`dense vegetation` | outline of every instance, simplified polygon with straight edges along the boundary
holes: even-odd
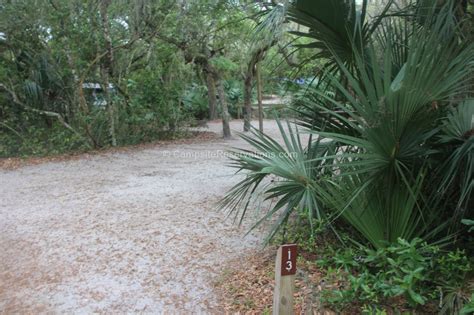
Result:
[[[179,136],[183,126],[191,125],[197,121],[222,117],[226,122],[230,115],[249,118],[250,108],[254,101],[255,65],[268,56],[260,68],[265,82],[264,87],[267,93],[277,93],[281,78],[288,77],[293,70],[288,66],[298,58],[277,44],[287,35],[282,31],[267,38],[257,38],[253,35],[263,7],[250,2],[216,1],[179,1],[169,0],[109,1],[105,0],[73,1],[52,0],[36,1],[0,1],[0,157],[46,154],[137,143],[160,138]]]
[[[295,109],[298,114],[297,127],[281,128],[284,145],[257,131],[245,138],[255,151],[235,151],[234,166],[247,175],[222,201],[222,206],[243,217],[256,199],[276,200],[257,225],[272,217],[273,227],[269,235],[269,240],[282,233],[290,237],[298,229],[297,240],[309,246],[329,232],[344,246],[334,251],[334,244],[320,244],[319,253],[326,247],[328,252],[320,257],[320,264],[329,266],[328,276],[341,285],[338,290],[327,292],[325,300],[337,308],[354,307],[354,300],[370,313],[385,310],[384,305],[394,304],[429,311],[437,308],[444,313],[470,313],[473,308],[473,236],[474,136],[474,77],[473,6],[465,1],[438,1],[388,2],[378,15],[370,17],[365,0],[361,7],[354,1],[333,1],[331,6],[322,1],[300,0],[286,5],[278,11],[291,21],[305,27],[307,31],[293,33],[313,40],[303,47],[314,51],[314,58],[326,60],[316,80],[295,100]],[[273,24],[273,18],[264,23]],[[309,134],[309,141],[302,139]]]

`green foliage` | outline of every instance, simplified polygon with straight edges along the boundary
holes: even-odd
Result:
[[[338,290],[326,289],[323,293],[324,301],[340,309],[347,307],[356,300],[366,308],[379,307],[398,297],[403,296],[406,302],[413,308],[441,298],[443,302],[442,313],[458,313],[467,299],[466,294],[462,292],[468,278],[468,273],[473,271],[471,263],[463,251],[457,250],[448,252],[442,251],[437,246],[429,245],[418,238],[408,242],[399,238],[398,242],[377,250],[347,248],[330,255],[326,255],[316,263],[328,269],[325,277],[326,283],[343,283]],[[458,291],[440,291],[440,287],[446,290],[453,287],[463,289]]]
[[[254,24],[245,15],[256,13],[258,9],[252,5],[243,5],[242,9],[236,10],[238,4],[224,1],[187,1],[184,6],[175,1],[167,1],[111,2],[103,13],[98,8],[105,2],[72,0],[68,2],[53,1],[42,4],[20,1],[2,3],[0,14],[2,29],[0,40],[0,115],[3,154],[45,154],[49,145],[38,150],[39,143],[44,143],[42,138],[35,139],[38,144],[28,141],[30,137],[42,137],[43,129],[61,138],[70,133],[83,142],[70,147],[101,147],[110,145],[135,143],[170,136],[194,119],[207,119],[209,102],[205,89],[201,86],[206,73],[213,73],[220,84],[227,79],[226,90],[234,116],[240,116],[241,84],[234,78],[239,78],[243,59],[251,40],[248,35]],[[106,81],[111,85],[111,100],[99,89]],[[100,94],[103,99],[101,107],[94,103],[93,93]],[[109,30],[113,56],[109,56],[106,28]],[[106,15],[110,25],[103,24],[102,14]],[[21,119],[25,115],[31,118],[26,124]],[[60,152],[69,145],[58,144]],[[58,121],[67,131],[59,131]]]
[[[251,137],[242,133],[241,137],[252,146],[255,151],[245,150],[235,150],[232,166],[241,171],[248,171],[245,178],[238,183],[220,202],[220,207],[227,209],[242,221],[259,185],[272,178],[272,185],[267,185],[262,194],[265,200],[278,199],[269,211],[257,222],[256,226],[270,218],[280,210],[282,210],[268,236],[267,241],[273,237],[287,221],[291,214],[296,213],[300,216],[307,218],[313,231],[315,220],[327,220],[327,214],[319,200],[317,192],[320,191],[324,193],[325,189],[319,187],[328,184],[324,181],[316,179],[330,178],[330,173],[327,169],[316,176],[316,171],[323,169],[325,164],[329,161],[316,158],[323,156],[330,156],[334,154],[332,143],[308,142],[308,148],[304,148],[297,129],[293,129],[289,123],[286,127],[287,131],[279,121],[278,123],[284,142],[284,147],[270,137],[255,130],[251,131]]]
[[[376,248],[382,248],[400,238],[411,240],[418,237],[439,241],[447,241],[447,228],[455,226],[461,220],[453,220],[451,213],[467,216],[467,206],[472,198],[472,151],[474,147],[470,133],[472,107],[469,100],[450,110],[448,106],[451,99],[465,95],[466,83],[473,69],[474,44],[459,45],[456,34],[452,32],[452,12],[446,9],[430,19],[430,28],[418,28],[415,32],[398,34],[401,38],[390,36],[373,39],[383,41],[387,49],[380,53],[372,44],[362,54],[354,50],[355,74],[337,55],[333,56],[347,84],[341,84],[340,76],[331,76],[327,84],[310,88],[315,98],[306,98],[307,106],[321,118],[313,124],[314,114],[310,111],[300,112],[303,127],[308,127],[319,140],[302,147],[297,130],[282,131],[283,140],[291,145],[289,152],[295,152],[299,160],[282,160],[278,158],[238,158],[234,167],[248,171],[247,179],[239,183],[223,201],[234,211],[240,205],[244,206],[243,215],[249,203],[248,189],[255,190],[263,181],[264,177],[274,176],[278,178],[264,188],[265,199],[279,198],[267,216],[281,209],[277,223],[284,224],[291,213],[296,212],[314,219],[337,217],[343,219],[359,232],[362,238]],[[254,140],[244,137],[261,157],[276,153],[286,153],[285,149],[270,144],[274,140],[262,135],[255,135]],[[399,69],[393,66],[397,48],[400,44],[398,40],[408,44],[405,64]],[[443,104],[443,109],[433,109],[434,104]],[[445,149],[443,141],[448,141],[452,147]],[[249,152],[243,149],[242,155],[248,156]],[[449,137],[457,129],[457,136]],[[448,126],[458,126],[454,130]]]
[[[185,113],[190,116],[198,120],[203,120],[209,118],[208,98],[207,89],[205,86],[193,84],[185,91],[182,99]],[[234,80],[226,80],[224,83],[224,89],[226,96],[226,100],[228,101],[229,113],[234,118],[242,117],[242,105],[243,91],[241,82]]]
[[[363,309],[362,310],[362,314],[367,315],[387,315],[388,313],[384,310],[379,309],[377,306],[368,305],[364,305]]]
[[[76,151],[82,151],[87,149],[82,138],[78,137],[78,135],[66,130],[56,123],[54,123],[52,128],[44,127],[38,127],[35,123],[21,131],[21,134],[17,132],[13,132],[5,127],[5,122],[0,125],[0,158],[4,158],[14,156],[43,156],[53,154],[59,154]]]
[[[315,261],[306,262],[315,265],[323,275],[319,284],[322,288],[323,301],[329,308],[343,313],[357,311],[370,314],[377,311],[390,313],[404,310],[411,314],[410,310],[438,310],[443,314],[457,314],[468,303],[472,289],[473,261],[465,251],[460,249],[444,250],[437,246],[428,244],[420,239],[415,239],[410,242],[400,239],[395,243],[388,244],[383,248],[376,250],[350,242],[350,230],[342,231],[339,235],[347,245],[342,247],[327,229],[327,225],[321,222],[317,227],[318,233],[316,237],[312,238],[307,222],[300,220],[292,220],[283,232],[279,233],[273,242],[278,243],[297,243],[304,257],[318,257]]]
[[[401,239],[397,243],[375,251],[368,250],[362,259],[355,266],[358,272],[355,276],[350,273],[347,274],[347,288],[337,293],[337,296],[330,296],[334,293],[328,292],[327,300],[331,303],[341,302],[344,303],[350,303],[350,301],[357,300],[364,303],[379,302],[384,298],[390,298],[400,296],[404,296],[412,306],[419,304],[424,305],[427,299],[422,283],[426,280],[427,273],[430,269],[430,256],[436,253],[437,247],[431,247],[417,239],[409,243]],[[349,257],[339,254],[334,259],[336,266],[347,268],[346,261]]]
[[[454,285],[462,282],[466,277],[467,273],[471,271],[472,268],[471,263],[466,255],[465,251],[458,249],[456,251],[452,251],[442,255],[438,258],[436,262],[438,270],[437,271],[439,274],[439,280],[437,281],[439,284]]]
[[[269,239],[288,228],[288,221],[307,221],[307,238],[301,242],[306,247],[321,229],[321,221],[338,236],[349,226],[351,241],[361,244],[361,248],[335,255],[331,263],[326,263],[329,282],[345,282],[343,290],[331,290],[326,298],[337,306],[359,300],[367,304],[367,309],[398,298],[415,307],[440,299],[444,312],[458,313],[467,301],[472,268],[468,244],[467,227],[460,222],[469,224],[472,217],[473,158],[474,142],[473,131],[472,75],[474,68],[474,44],[461,40],[457,29],[460,25],[451,6],[447,5],[423,16],[423,23],[418,19],[407,19],[397,15],[375,20],[375,24],[365,23],[363,14],[357,22],[355,11],[345,5],[353,2],[340,1],[330,8],[324,1],[296,1],[296,6],[290,9],[290,19],[310,29],[306,35],[316,41],[308,48],[317,48],[316,55],[329,59],[327,72],[319,75],[317,85],[308,87],[298,99],[298,124],[305,128],[304,133],[291,125],[280,127],[283,145],[266,135],[253,132],[253,137],[242,136],[252,149],[234,150],[233,166],[246,175],[223,199],[221,205],[241,220],[259,198],[269,201],[270,206],[257,225],[273,216]],[[442,251],[448,244],[462,249],[449,252]],[[338,24],[333,11],[346,13],[337,16],[345,21]]]
[[[473,293],[470,298],[469,304],[468,302],[461,310],[460,315],[466,315],[474,313],[474,293]]]
[[[272,240],[272,244],[276,244],[278,245],[288,243],[293,243],[298,244],[298,247],[304,252],[312,254],[320,254],[327,247],[319,247],[316,241],[317,240],[321,242],[332,242],[325,239],[323,241],[323,236],[328,235],[327,230],[327,223],[322,221],[314,220],[312,230],[309,222],[304,218],[299,217],[294,220],[290,219],[280,232],[276,234],[275,238]],[[318,238],[314,238],[316,234]]]
[[[237,118],[241,118],[243,114],[242,105],[243,107],[243,88],[242,83],[236,80],[226,80],[224,86],[227,99],[229,102],[229,113],[232,117]]]
[[[344,65],[340,65],[354,94],[334,79],[333,83],[346,98],[348,103],[332,102],[336,107],[351,119],[343,118],[347,123],[336,126],[337,130],[327,130],[315,131],[318,135],[338,142],[340,146],[354,148],[348,154],[341,154],[341,175],[348,177],[341,181],[339,191],[347,192],[345,200],[334,199],[334,207],[375,246],[380,247],[383,240],[393,242],[399,237],[410,239],[419,236],[426,237],[444,225],[433,214],[433,209],[439,213],[448,213],[440,202],[465,202],[472,172],[468,172],[465,187],[460,196],[438,194],[430,190],[443,187],[445,183],[457,185],[454,179],[464,172],[465,167],[459,167],[451,173],[446,173],[435,179],[442,182],[435,188],[430,183],[424,183],[425,174],[436,172],[443,165],[449,164],[450,156],[435,157],[436,140],[433,136],[437,133],[436,121],[446,119],[444,111],[433,111],[427,104],[445,101],[462,93],[464,87],[458,83],[465,81],[472,70],[473,45],[459,49],[454,35],[446,40],[447,15],[440,15],[435,19],[438,29],[434,32],[423,30],[412,35],[406,63],[398,73],[392,73],[391,53],[385,52],[383,66],[378,63],[375,49],[368,49],[368,60],[361,56],[357,57],[358,76],[352,75]],[[472,144],[469,138],[460,143],[460,150],[471,150]],[[362,189],[355,189],[360,183],[371,183]],[[335,118],[341,115],[335,111],[328,113]],[[452,56],[444,61],[439,59],[441,55]],[[439,34],[446,34],[441,45]],[[439,201],[443,198],[453,198],[453,201]],[[410,93],[415,86],[418,93]],[[444,220],[449,217],[436,216]],[[443,75],[442,79],[432,80]],[[436,50],[436,54],[427,52]]]
[[[469,295],[474,289],[474,284],[469,282],[469,277],[472,276],[474,262],[467,257],[464,251],[458,249],[440,256],[436,260],[436,267],[432,276],[436,283],[440,291],[442,304],[441,313],[444,314],[458,314],[468,301]]]
[[[305,37],[312,41],[309,43],[298,45],[303,48],[310,48],[314,52],[313,59],[324,59],[326,62],[323,68],[332,72],[336,71],[338,67],[337,63],[341,62],[351,69],[355,66],[355,52],[362,53],[371,41],[371,37],[376,30],[378,25],[382,22],[383,14],[372,19],[368,19],[367,10],[367,1],[364,0],[361,9],[357,11],[357,1],[336,0],[332,1],[330,6],[326,1],[318,0],[298,0],[288,8],[288,17],[292,21],[308,28],[309,32],[292,31],[294,35]],[[385,13],[391,4],[390,1],[383,11]]]
[[[250,35],[262,11],[262,4],[207,0],[179,2],[166,0],[122,1],[102,2],[93,0],[49,1],[42,4],[24,0],[2,2],[0,13],[1,28],[0,47],[0,120],[9,127],[1,126],[2,137],[9,145],[23,137],[40,136],[40,132],[31,132],[30,127],[36,130],[47,130],[51,133],[59,132],[57,121],[84,144],[71,146],[96,148],[110,145],[134,143],[167,136],[195,119],[202,120],[208,118],[210,102],[202,85],[211,73],[217,86],[224,85],[232,117],[242,117],[242,72],[247,65],[246,56],[258,45]],[[273,70],[273,66],[284,61],[276,48],[269,63],[261,67],[265,79]],[[35,149],[27,149],[21,145],[13,144],[13,148],[2,150],[19,155],[42,151],[34,144]],[[284,34],[283,28],[268,33],[273,40],[284,40],[275,34]],[[111,98],[99,89],[107,82],[111,87]],[[94,92],[103,100],[100,107],[94,99]],[[21,117],[26,115],[32,119],[25,125]],[[286,64],[281,72],[291,72]],[[286,18],[281,14],[279,26]],[[103,23],[102,14],[110,23]],[[43,143],[42,139],[36,139],[38,143]],[[99,10],[105,4],[106,10]],[[108,53],[110,44],[112,53]]]
[[[225,72],[231,72],[236,70],[239,68],[238,65],[228,58],[227,58],[223,56],[218,56],[220,57],[213,58],[211,61],[214,67],[220,71]]]
[[[468,226],[469,226],[469,231],[467,232],[471,232],[474,231],[474,220],[464,219],[462,221],[463,225],[464,224]]]
[[[181,97],[184,93],[184,87],[176,81],[157,81],[154,71],[144,70],[135,74],[135,80],[129,80],[128,84],[129,92],[133,96],[123,110],[121,110],[121,118],[124,122],[121,138],[124,143],[138,143],[142,141],[147,141],[158,138],[165,132],[172,131],[186,119],[183,108],[180,103]],[[161,71],[170,71],[166,68]],[[165,72],[165,75],[172,75]]]
[[[453,190],[457,191],[458,200],[456,206],[456,218],[462,217],[468,207],[472,193],[474,178],[474,154],[472,154],[474,146],[474,139],[473,135],[474,125],[474,100],[470,99],[464,101],[457,106],[450,109],[446,117],[442,122],[442,129],[439,138],[439,145],[437,148],[446,158],[440,166],[437,175],[443,179],[438,188],[438,192],[445,193]]]
[[[208,102],[207,93],[207,89],[203,86],[194,84],[186,90],[183,96],[183,103],[185,112],[191,116],[197,119],[202,120],[208,118],[209,114]]]

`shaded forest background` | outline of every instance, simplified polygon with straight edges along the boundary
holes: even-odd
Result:
[[[0,15],[0,157],[39,155],[137,143],[182,135],[183,127],[194,125],[208,119],[250,117],[250,106],[255,103],[255,86],[256,64],[266,57],[260,68],[265,94],[283,94],[297,76],[307,78],[313,76],[317,61],[306,62],[303,67],[295,68],[299,61],[310,57],[303,52],[292,53],[289,36],[285,32],[290,26],[257,35],[255,31],[267,4],[242,1],[146,1],[68,1],[51,0],[47,1],[2,1]]]

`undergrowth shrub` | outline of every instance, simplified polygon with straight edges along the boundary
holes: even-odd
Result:
[[[409,242],[400,238],[397,243],[375,250],[370,249],[350,248],[336,251],[335,255],[323,257],[317,263],[327,269],[325,278],[328,283],[342,283],[338,290],[328,289],[323,292],[323,300],[333,307],[340,309],[351,305],[355,300],[366,306],[398,305],[394,302],[398,298],[398,304],[402,308],[414,308],[421,307],[426,308],[438,306],[443,313],[450,314],[457,314],[468,301],[470,292],[469,281],[472,271],[472,263],[464,251],[458,249],[450,251],[445,251],[434,245],[430,245],[420,239],[415,239]]]

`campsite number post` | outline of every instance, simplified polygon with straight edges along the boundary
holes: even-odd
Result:
[[[294,314],[293,301],[294,286],[296,270],[297,247],[295,244],[281,245],[277,253],[275,268],[275,285],[273,305],[273,314]]]

